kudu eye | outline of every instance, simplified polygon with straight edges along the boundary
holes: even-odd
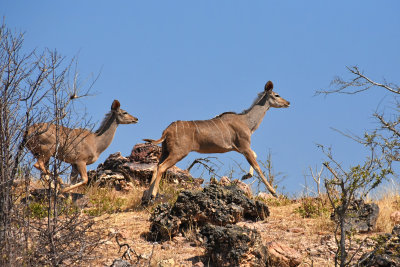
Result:
[[[275,96],[276,97],[280,97],[277,93]]]

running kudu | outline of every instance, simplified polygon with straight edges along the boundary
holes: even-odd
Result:
[[[106,114],[98,130],[94,133],[85,129],[73,129],[61,126],[58,126],[58,138],[57,135],[57,128],[56,124],[42,123],[35,124],[28,128],[26,135],[28,137],[26,145],[38,161],[33,166],[38,169],[46,176],[51,175],[51,173],[47,168],[50,157],[54,156],[60,160],[72,164],[71,181],[75,183],[79,173],[83,181],[64,188],[61,192],[66,192],[86,184],[88,181],[86,166],[95,162],[103,151],[111,144],[118,125],[121,124],[128,124],[137,123],[138,119],[128,113],[120,108],[120,104],[118,100],[114,100],[111,106],[111,111]]]
[[[156,196],[161,178],[164,172],[186,156],[189,152],[194,151],[201,153],[223,153],[231,151],[239,152],[245,156],[251,167],[255,169],[270,192],[276,197],[276,191],[269,183],[263,174],[256,160],[256,155],[250,146],[252,133],[259,127],[267,111],[271,107],[278,108],[289,107],[290,102],[282,98],[276,93],[272,91],[273,87],[273,83],[269,80],[265,86],[264,91],[258,94],[258,96],[250,107],[239,114],[232,112],[223,113],[212,119],[208,120],[184,121],[177,121],[170,124],[163,132],[162,136],[159,140],[145,139],[143,140],[155,144],[162,143],[162,153],[160,157],[159,162],[153,174],[149,189],[143,193],[142,204],[146,205]],[[251,177],[254,170],[250,169],[249,174],[245,178]]]

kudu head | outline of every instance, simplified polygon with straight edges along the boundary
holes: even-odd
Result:
[[[265,94],[263,98],[262,98],[260,102],[264,102],[269,104],[270,107],[279,108],[286,108],[290,106],[290,102],[279,96],[279,94],[278,94],[273,91],[272,92],[273,87],[273,83],[270,81],[268,81],[265,85],[264,94]]]
[[[118,100],[114,100],[111,107],[111,112],[116,116],[116,120],[118,124],[131,124],[139,122],[137,121],[139,120],[135,117],[129,114],[129,113],[122,109],[120,109],[120,103]]]

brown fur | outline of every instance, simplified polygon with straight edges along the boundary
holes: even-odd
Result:
[[[227,112],[209,120],[187,121],[177,121],[170,124],[163,132],[162,136],[159,140],[143,139],[154,144],[162,143],[162,154],[156,169],[153,174],[149,190],[144,193],[143,198],[144,205],[152,198],[156,197],[162,174],[192,151],[203,153],[224,153],[230,151],[235,151],[244,155],[249,163],[259,174],[262,180],[270,192],[275,195],[275,191],[265,178],[256,160],[255,154],[250,147],[252,133],[257,129],[269,107],[287,107],[291,104],[284,99],[278,96],[272,91],[273,85],[271,81],[266,83],[264,92],[260,93],[259,96],[250,108],[239,114],[231,112]]]
[[[107,115],[99,129],[96,133],[90,131],[85,129],[72,129],[65,127],[47,123],[41,123],[35,124],[28,128],[26,135],[27,139],[26,147],[30,150],[37,160],[34,167],[40,170],[45,175],[51,175],[47,167],[50,157],[54,156],[58,159],[72,165],[72,176],[76,176],[79,173],[83,181],[66,188],[62,192],[66,192],[83,185],[87,183],[88,179],[86,170],[86,166],[95,162],[99,156],[110,144],[113,138],[116,128],[118,124],[126,124],[137,123],[138,119],[129,114],[120,108],[120,103],[115,99],[111,107],[111,112]],[[56,151],[56,143],[58,146],[58,151]]]

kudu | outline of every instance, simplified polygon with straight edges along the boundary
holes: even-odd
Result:
[[[118,125],[121,124],[128,124],[137,123],[138,119],[128,113],[120,108],[120,104],[118,100],[114,100],[111,106],[111,111],[106,114],[98,130],[94,133],[85,129],[73,129],[48,123],[41,123],[35,124],[29,127],[26,134],[27,138],[26,145],[38,161],[33,166],[38,169],[46,176],[51,175],[51,173],[47,168],[49,160],[53,156],[60,160],[72,164],[71,181],[75,183],[79,173],[83,181],[64,188],[61,192],[67,192],[86,184],[88,181],[86,166],[95,162],[103,151],[111,144]]]
[[[145,205],[156,197],[159,185],[162,175],[165,171],[184,158],[189,152],[194,151],[201,153],[223,153],[231,151],[235,151],[243,154],[253,169],[255,169],[270,192],[276,197],[275,190],[269,183],[262,172],[256,160],[256,155],[250,146],[252,133],[259,127],[267,111],[271,107],[278,108],[289,107],[290,102],[282,98],[273,91],[273,83],[269,80],[265,86],[264,91],[258,94],[258,96],[250,107],[239,114],[232,112],[226,112],[209,120],[183,121],[176,121],[170,124],[163,132],[162,136],[159,140],[145,139],[143,140],[155,144],[162,143],[162,152],[157,166],[153,174],[149,189],[143,193],[142,203]],[[246,178],[252,177],[252,168]]]

